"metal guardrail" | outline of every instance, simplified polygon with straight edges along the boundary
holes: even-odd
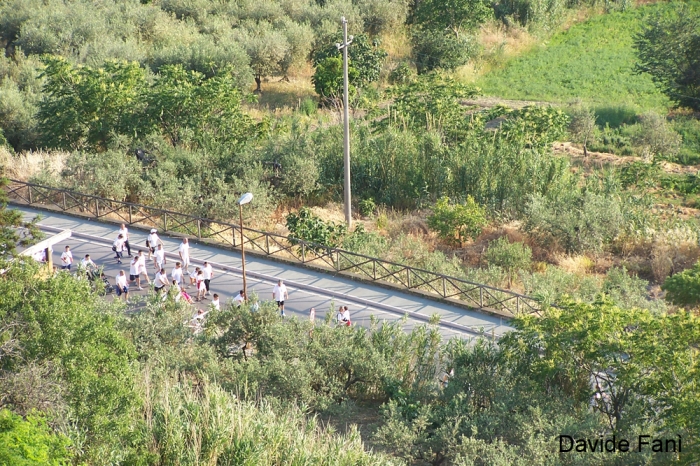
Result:
[[[436,297],[463,301],[467,306],[486,311],[501,311],[514,316],[526,313],[540,314],[541,309],[536,299],[511,291],[368,256],[301,240],[291,240],[285,236],[243,227],[243,246],[248,250],[271,256],[281,256],[305,264],[309,264],[338,273],[351,273],[372,281],[388,282],[398,288],[421,291]],[[9,199],[20,204],[46,206],[68,212],[75,212],[98,219],[108,217],[130,225],[137,224],[158,228],[165,232],[179,233],[202,239],[210,239],[228,247],[240,248],[241,225],[189,215],[144,205],[113,200],[62,189],[10,179],[6,188]]]

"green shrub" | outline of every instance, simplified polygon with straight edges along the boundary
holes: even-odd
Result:
[[[667,278],[662,285],[662,290],[666,291],[666,300],[676,305],[694,308],[700,304],[700,261],[691,268]]]
[[[618,196],[611,194],[602,194],[589,191],[577,192],[573,190],[550,198],[540,195],[533,195],[528,204],[528,214],[525,219],[525,230],[534,235],[539,236],[542,243],[554,247],[559,246],[569,253],[581,253],[591,251],[600,251],[621,233],[626,225],[623,204]]]
[[[27,416],[26,420],[6,409],[1,409],[0,414],[0,464],[18,466],[44,465],[51,466],[69,465],[71,457],[68,451],[70,443],[65,436],[52,433],[47,426],[45,420],[40,415],[34,414]]]
[[[323,246],[332,247],[338,247],[347,232],[345,225],[326,222],[312,213],[310,209],[303,207],[296,213],[290,213],[286,219],[286,225],[290,232],[289,236],[291,241],[300,240],[316,243]]]
[[[486,213],[484,208],[475,202],[471,196],[468,196],[464,204],[449,204],[449,198],[445,196],[438,200],[433,209],[433,213],[427,218],[429,227],[437,232],[442,239],[460,244],[464,243],[469,239],[474,239],[481,234],[482,228],[487,225]]]
[[[509,287],[512,286],[512,282],[513,274],[520,270],[527,270],[531,267],[532,251],[528,246],[519,242],[511,243],[507,237],[503,236],[495,241],[490,243],[485,253],[485,259],[489,265],[498,266],[505,270],[508,275]]]
[[[304,114],[308,116],[315,115],[318,109],[317,104],[315,100],[307,97],[301,101],[299,107],[299,111]]]
[[[362,199],[359,203],[359,208],[361,215],[368,217],[374,215],[377,209],[377,206],[373,198],[369,196],[369,198]]]

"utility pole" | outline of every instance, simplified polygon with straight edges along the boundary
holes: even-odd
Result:
[[[354,37],[350,36],[348,41],[347,28],[347,21],[344,16],[341,19],[343,31],[343,44],[336,44],[338,49],[342,49],[343,57],[343,70],[344,86],[343,101],[344,123],[344,204],[345,217],[348,230],[352,227],[351,195],[350,166],[350,143],[349,120],[349,101],[348,54],[347,49]]]

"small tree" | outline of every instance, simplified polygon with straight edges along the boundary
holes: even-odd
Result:
[[[343,74],[343,63],[342,58],[336,57],[327,57],[316,65],[316,70],[312,78],[312,82],[316,92],[325,104],[334,104],[339,106],[343,92],[344,81]],[[354,95],[355,91],[355,87],[352,83],[357,79],[358,73],[354,67],[348,63],[349,95]]]
[[[587,149],[587,144],[595,142],[596,119],[594,111],[589,107],[582,105],[578,105],[571,110],[570,117],[569,130],[574,141],[583,144],[584,157],[588,156]]]
[[[665,299],[676,305],[683,306],[688,306],[695,309],[700,303],[700,261],[693,266],[693,267],[666,279],[661,288],[667,293]]]
[[[640,117],[641,123],[641,129],[633,141],[641,150],[643,157],[648,160],[656,156],[668,157],[676,155],[680,149],[682,142],[682,138],[668,123],[664,117],[654,112],[648,112]]]
[[[270,23],[262,21],[247,28],[243,38],[244,47],[251,60],[250,65],[253,70],[256,84],[256,93],[262,92],[261,87],[262,78],[273,74],[281,70],[284,59],[290,60],[288,54],[290,47],[286,36],[281,32],[274,29]]]
[[[348,59],[357,73],[351,81],[360,88],[378,80],[383,63],[387,56],[387,52],[382,49],[378,40],[370,40],[366,34],[361,34],[354,37],[352,43],[348,49]],[[336,36],[333,44],[315,52],[313,56],[314,65],[317,67],[329,57],[341,58],[341,86],[342,84],[342,52],[338,50],[335,44],[342,42],[342,36]]]
[[[700,110],[700,21],[696,6],[684,3],[677,6],[671,15],[665,11],[649,21],[643,31],[635,37],[635,43],[639,62],[636,67],[637,71],[649,73],[654,81],[669,98],[680,105]]]
[[[468,239],[473,239],[481,234],[482,228],[487,224],[486,213],[484,208],[474,201],[472,197],[468,196],[464,204],[449,204],[449,198],[445,196],[438,200],[433,209],[433,214],[428,217],[428,226],[432,229],[438,232],[440,237],[450,242],[458,242],[460,245],[465,243]]]
[[[35,223],[40,219],[36,218],[29,222],[24,222],[21,211],[7,209],[7,197],[4,188],[7,183],[5,178],[0,177],[0,258],[6,259],[12,257],[15,252],[16,245],[28,246],[43,236],[43,235]]]
[[[504,236],[493,242],[489,246],[486,252],[485,257],[489,265],[494,265],[502,268],[507,272],[509,284],[509,289],[512,285],[512,279],[513,273],[519,270],[525,270],[530,268],[532,256],[532,250],[526,245],[519,242],[512,243]]]

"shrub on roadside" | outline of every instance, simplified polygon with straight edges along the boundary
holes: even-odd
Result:
[[[459,244],[463,244],[470,239],[474,239],[481,234],[483,227],[487,225],[486,213],[484,208],[474,201],[471,196],[467,196],[466,201],[462,204],[450,204],[448,197],[444,196],[438,200],[433,209],[433,213],[427,219],[430,228],[438,232],[439,236],[446,241]]]

